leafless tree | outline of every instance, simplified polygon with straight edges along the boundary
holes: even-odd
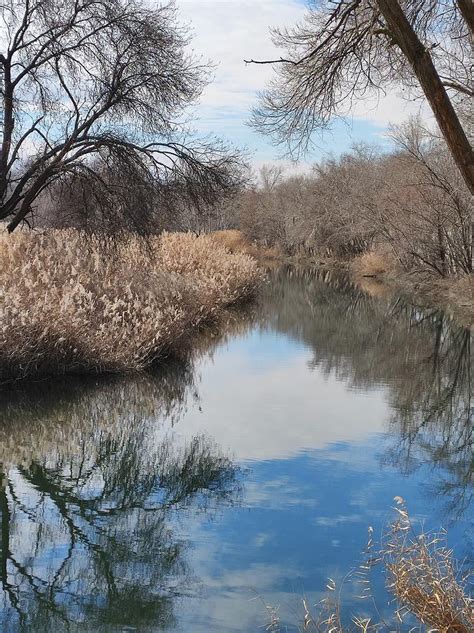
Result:
[[[104,213],[119,204],[124,179],[139,179],[147,186],[199,203],[210,203],[218,193],[233,188],[239,179],[241,158],[227,146],[212,139],[193,141],[186,117],[186,107],[194,102],[206,84],[208,67],[186,53],[187,33],[177,24],[174,2],[151,6],[141,0],[1,0],[0,5],[0,94],[1,101],[0,220],[7,220],[10,232],[32,215],[38,196],[49,189],[53,183],[65,183],[69,187],[87,182],[87,196],[94,196]],[[122,177],[112,182],[103,175],[118,164]]]
[[[377,252],[384,266],[443,277],[456,277],[472,273],[473,268],[471,228],[472,197],[443,140],[438,134],[425,128],[417,117],[391,130],[395,146],[392,152],[382,152],[375,147],[362,144],[354,146],[351,151],[336,158],[329,157],[314,166],[311,172],[301,176],[281,179],[270,184],[262,177],[260,186],[246,192],[240,197],[239,226],[250,239],[279,248],[289,254],[300,253],[324,259],[328,256],[346,260],[371,251]]]
[[[262,132],[272,135],[277,142],[288,143],[293,150],[299,151],[306,148],[314,130],[326,127],[334,116],[348,111],[353,101],[374,93],[382,93],[397,84],[426,97],[453,157],[470,191],[474,194],[474,159],[472,147],[458,116],[458,108],[474,96],[472,73],[472,41],[474,18],[473,0],[323,0],[313,3],[303,22],[291,30],[278,30],[273,33],[275,44],[287,50],[286,56],[274,60],[251,62],[277,65],[277,75],[262,97],[261,104],[254,112],[253,123]]]
[[[377,200],[378,213],[372,218],[378,229],[391,245],[399,260],[409,269],[426,270],[444,277],[473,273],[472,236],[471,232],[472,198],[442,140],[424,127],[419,120],[415,118],[400,126],[392,127],[392,137],[399,151],[384,160]]]

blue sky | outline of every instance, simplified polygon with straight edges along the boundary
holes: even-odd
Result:
[[[197,55],[213,61],[216,65],[212,84],[207,87],[195,112],[196,119],[194,125],[199,132],[217,134],[239,145],[246,146],[253,154],[253,161],[256,166],[277,160],[281,151],[273,146],[269,141],[249,128],[246,124],[251,106],[255,104],[258,91],[262,89],[273,72],[270,66],[245,65],[244,58],[249,57],[264,59],[275,55],[276,50],[270,40],[269,27],[295,24],[304,16],[306,0],[176,0],[181,21],[191,25],[194,35],[191,45]],[[420,102],[407,102],[394,90],[381,100],[374,97],[354,105],[345,122],[337,121],[332,132],[321,139],[315,139],[317,147],[305,160],[310,163],[329,153],[338,154],[348,149],[354,142],[363,141],[387,144],[384,134],[390,123],[400,123],[420,110]]]

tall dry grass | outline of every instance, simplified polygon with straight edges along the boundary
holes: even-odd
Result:
[[[265,246],[261,244],[252,243],[251,241],[242,231],[233,229],[214,231],[211,236],[220,244],[226,247],[232,253],[243,253],[260,260],[273,260],[281,258],[282,254],[281,250],[275,246],[271,247]]]
[[[405,613],[413,613],[420,622],[432,629],[448,633],[468,633],[474,631],[474,602],[466,593],[466,577],[463,578],[458,565],[453,558],[453,552],[447,545],[445,531],[417,534],[406,508],[403,499],[396,497],[397,505],[395,509],[398,515],[392,524],[383,547],[383,556],[388,575],[388,588],[395,597],[399,606],[396,613],[401,623]]]
[[[377,277],[385,274],[394,268],[395,263],[392,255],[385,249],[376,250],[372,249],[354,258],[354,259],[351,263],[351,269],[356,277]]]
[[[385,531],[381,543],[377,545],[372,538],[373,530],[369,528],[369,538],[365,558],[358,568],[349,573],[343,581],[356,580],[360,599],[370,601],[375,609],[374,617],[352,615],[351,626],[344,622],[341,613],[341,600],[342,586],[336,586],[335,580],[329,579],[327,586],[329,595],[313,607],[306,598],[302,601],[303,611],[300,631],[328,633],[347,633],[357,631],[365,633],[382,631],[393,632],[424,630],[442,633],[471,633],[474,629],[474,599],[468,595],[470,571],[464,573],[447,544],[447,533],[443,530],[428,533],[422,532],[418,533],[409,515],[404,500],[400,497],[395,497],[396,505],[394,509],[396,516]],[[387,587],[395,602],[393,619],[389,621],[383,620],[377,607],[372,591],[370,576],[372,568],[382,565],[386,574]],[[277,612],[268,605],[269,620],[266,630],[278,633],[283,631]],[[415,626],[413,618],[424,627]]]
[[[232,254],[209,236],[196,236],[189,234],[166,234],[146,240],[132,235],[126,236],[118,243],[72,230],[50,230],[42,233],[23,231],[10,235],[0,232],[0,375],[2,379],[19,378],[38,373],[63,373],[73,371],[100,371],[121,372],[142,370],[159,356],[175,348],[189,331],[205,320],[213,318],[223,307],[253,294],[262,278],[262,273],[250,257],[238,253]]]

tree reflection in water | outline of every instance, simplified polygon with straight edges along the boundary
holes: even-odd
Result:
[[[365,390],[382,387],[388,395],[393,415],[388,428],[389,446],[382,459],[405,474],[425,464],[433,465],[432,485],[444,496],[450,517],[463,513],[472,500],[473,464],[472,389],[473,366],[470,332],[435,310],[419,308],[402,299],[386,296],[382,287],[374,286],[363,291],[349,282],[347,276],[318,271],[290,269],[275,272],[256,305],[195,341],[187,361],[168,365],[160,374],[109,380],[74,380],[26,386],[0,400],[0,455],[1,569],[3,607],[0,622],[3,631],[113,631],[130,625],[142,630],[152,627],[173,628],[176,597],[184,590],[192,572],[186,567],[186,544],[177,535],[174,518],[177,508],[211,512],[219,502],[230,503],[240,495],[237,469],[206,437],[196,437],[184,444],[174,432],[173,424],[197,395],[192,358],[213,350],[220,341],[259,324],[303,342],[314,352],[309,367],[344,381],[351,388]]]
[[[427,463],[433,466],[435,492],[446,497],[446,514],[452,518],[463,513],[472,501],[474,464],[473,397],[473,361],[471,332],[436,310],[415,306],[403,298],[390,296],[384,286],[373,284],[364,290],[351,282],[347,275],[318,270],[291,268],[274,273],[273,282],[262,296],[260,309],[262,322],[298,340],[302,340],[315,352],[309,368],[317,367],[328,375],[334,375],[356,389],[386,388],[393,413],[389,429],[391,447],[382,458],[405,474]]]
[[[424,462],[430,463],[441,476],[434,492],[443,495],[447,500],[446,513],[453,518],[462,515],[469,506],[473,497],[474,450],[474,437],[472,413],[472,364],[471,335],[469,331],[456,326],[441,314],[434,314],[429,317],[433,333],[431,354],[427,355],[420,364],[424,384],[419,381],[403,392],[398,392],[392,424],[399,439],[387,456],[387,460],[398,467],[404,473],[408,473]]]
[[[232,501],[239,492],[235,466],[206,437],[195,437],[188,443],[180,442],[160,424],[160,415],[176,416],[194,388],[191,368],[181,365],[171,365],[164,376],[100,382],[63,382],[61,397],[57,393],[58,384],[50,394],[46,383],[23,394],[13,394],[2,406],[1,434],[3,450],[0,495],[1,529],[1,572],[3,592],[2,630],[66,631],[71,630],[114,630],[115,625],[170,627],[174,622],[173,600],[186,586],[188,572],[183,554],[186,546],[174,533],[172,517],[176,509],[192,505],[202,511],[215,508],[218,501]]]

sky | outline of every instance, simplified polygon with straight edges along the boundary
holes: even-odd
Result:
[[[263,89],[273,72],[270,66],[246,65],[243,58],[266,59],[274,57],[277,50],[271,42],[269,28],[276,26],[291,26],[302,19],[307,5],[306,0],[176,0],[181,22],[190,25],[194,35],[191,47],[197,55],[215,62],[214,81],[205,90],[195,112],[194,126],[201,133],[215,134],[249,150],[255,166],[276,161],[282,155],[282,150],[273,146],[269,140],[252,130],[247,124],[251,107],[256,104],[258,91]],[[356,104],[349,118],[344,121],[337,120],[331,132],[320,138],[313,139],[317,146],[301,163],[299,170],[328,154],[338,155],[350,149],[353,143],[363,141],[387,145],[386,131],[390,123],[400,123],[420,111],[420,102],[406,102],[399,94],[394,92],[379,100],[375,98]]]

